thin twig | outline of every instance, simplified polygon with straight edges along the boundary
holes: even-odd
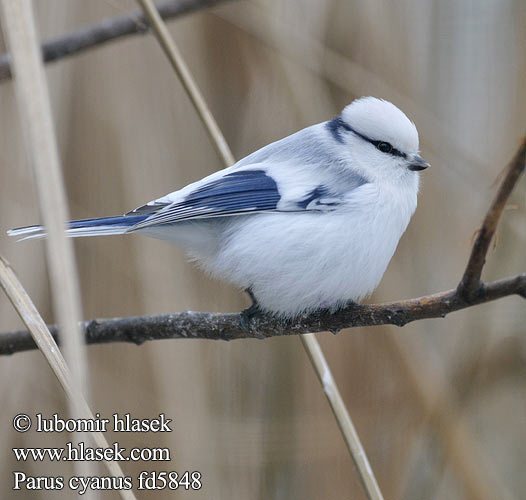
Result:
[[[136,9],[123,16],[105,18],[98,22],[84,27],[72,32],[44,42],[41,47],[44,62],[51,62],[80,53],[89,49],[96,48],[105,43],[131,35],[144,34],[149,31],[149,24],[140,9]],[[169,0],[158,4],[159,15],[165,19],[172,19],[223,3],[227,0]],[[9,53],[0,54],[0,82],[11,78],[11,57]]]
[[[515,156],[508,166],[506,175],[485,218],[481,227],[477,232],[477,236],[465,271],[462,279],[458,287],[458,292],[463,296],[470,296],[481,291],[481,275],[482,271],[490,244],[495,232],[502,213],[505,209],[506,203],[517,181],[526,168],[526,137]]]
[[[61,331],[65,333],[63,339],[66,358],[72,369],[73,385],[81,390],[83,394],[88,394],[86,354],[79,322],[82,316],[79,286],[72,242],[66,237],[64,229],[68,218],[68,211],[52,117],[50,100],[37,36],[32,3],[28,0],[1,0],[3,29],[13,56],[13,64],[15,79],[14,84],[27,148],[36,180],[40,209],[48,237],[46,241],[46,255],[50,274],[54,309]],[[91,471],[93,464],[76,462],[75,466],[81,475]],[[70,413],[74,418],[78,411],[74,404],[75,400],[70,400]]]
[[[174,70],[181,80],[217,151],[226,167],[235,163],[234,157],[223,135],[198,88],[187,66],[165,24],[159,15],[152,0],[137,0],[150,20],[155,34],[161,46],[169,60]],[[363,467],[364,459],[368,466],[365,452],[360,443],[354,430],[351,419],[341,399],[336,412],[333,405],[334,401],[328,400],[332,408],[338,425],[347,443],[353,443],[349,448],[369,500],[382,500],[381,494],[371,469]],[[315,337],[311,336],[307,342],[303,341],[302,343],[320,380],[323,380],[324,373],[321,369],[329,366]],[[339,394],[337,387],[332,377],[326,383],[332,385],[332,394]],[[329,393],[325,390],[327,397]]]
[[[83,418],[94,420],[94,416],[79,387],[74,382],[70,371],[54,339],[31,299],[23,287],[9,263],[0,256],[0,285],[5,292],[14,307],[31,334],[34,341],[38,346],[70,400],[74,401],[79,415]],[[117,461],[104,461],[109,473],[115,477],[124,477],[123,471]],[[109,445],[101,432],[92,432],[91,435],[96,446],[106,449]],[[135,500],[133,491],[119,490],[121,497],[125,500]]]

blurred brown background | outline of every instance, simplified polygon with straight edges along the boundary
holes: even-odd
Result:
[[[463,272],[472,237],[495,191],[493,183],[518,146],[526,117],[526,3],[520,0],[443,1],[239,0],[170,22],[169,27],[237,158],[305,126],[331,118],[356,97],[369,94],[390,100],[407,113],[419,128],[422,154],[433,166],[424,173],[418,209],[372,302],[412,297],[454,287]],[[204,478],[201,492],[138,492],[138,498],[269,499],[361,499],[365,497],[323,393],[297,338],[280,338],[262,341],[156,341],[139,347],[118,344],[88,347],[93,409],[104,415],[130,412],[136,417],[154,417],[162,412],[175,421],[170,435],[132,434],[106,436],[124,446],[170,446],[173,463],[123,463],[124,473],[135,476],[142,470],[200,470]],[[519,297],[513,297],[453,314],[445,320],[422,321],[403,327],[366,328],[318,335],[386,499],[471,499],[476,486],[505,498],[525,498],[526,422],[526,307]],[[119,214],[223,167],[198,118],[153,36],[135,36],[46,67],[72,218]],[[188,263],[181,251],[163,242],[132,236],[76,240],[85,318],[149,314],[183,310],[237,311],[249,304],[244,294],[206,277]],[[68,435],[16,434],[11,418],[19,412],[67,415],[63,391],[38,351],[0,358],[1,498],[72,498],[72,492],[11,492],[13,469],[33,475],[72,475],[69,464],[16,462],[10,450],[15,446],[64,446]],[[0,252],[11,262],[48,323],[53,321],[42,241],[16,244],[5,236],[5,229],[39,222],[35,188],[24,149],[12,83],[0,83]],[[131,0],[36,0],[40,38],[47,39],[108,16],[122,15],[137,5]],[[499,228],[498,246],[490,255],[484,277],[492,279],[526,271],[526,179],[521,179]],[[0,332],[22,327],[5,296],[0,297]],[[103,492],[102,498],[119,498],[116,492]]]

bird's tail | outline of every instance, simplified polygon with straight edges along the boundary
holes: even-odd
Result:
[[[113,235],[122,234],[128,231],[131,227],[147,218],[148,215],[118,216],[79,220],[68,222],[67,235],[71,237],[82,237],[104,235]],[[9,236],[18,237],[18,241],[29,239],[38,239],[46,237],[46,233],[44,227],[39,225],[10,229],[6,232]]]

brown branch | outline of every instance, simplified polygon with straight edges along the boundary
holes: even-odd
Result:
[[[116,39],[137,34],[143,34],[149,31],[149,23],[140,9],[136,9],[123,16],[106,18],[96,23],[84,27],[78,30],[42,43],[42,50],[44,62],[50,62],[79,53]],[[226,0],[168,0],[158,5],[158,10],[162,18],[169,19],[182,16],[223,2]],[[11,79],[11,58],[9,53],[0,54],[0,81]]]
[[[243,325],[240,314],[234,313],[227,314],[189,311],[160,315],[91,320],[83,323],[87,344],[95,344],[117,342],[127,342],[139,345],[148,340],[179,339],[200,339],[231,340],[247,338],[263,339],[275,336],[296,335],[311,332],[329,331],[336,333],[345,328],[384,325],[388,324],[401,326],[416,320],[445,317],[449,313],[511,295],[516,294],[526,298],[526,273],[517,276],[485,284],[474,298],[466,300],[455,289],[419,298],[381,304],[354,304],[334,313],[323,311],[301,317],[291,322],[284,322],[268,316],[254,318],[247,330]],[[25,330],[0,334],[0,354],[10,354],[35,348],[32,338]],[[50,326],[53,336],[57,339],[57,326]]]
[[[508,166],[506,175],[486,216],[481,227],[478,231],[467,266],[462,279],[458,287],[458,293],[468,298],[479,291],[481,284],[481,275],[482,271],[490,244],[507,201],[515,185],[526,166],[526,138],[524,138],[518,151]]]
[[[353,304],[337,312],[321,311],[285,322],[269,316],[254,317],[247,329],[240,314],[234,313],[181,312],[163,315],[93,320],[82,323],[87,344],[118,342],[129,342],[139,345],[148,340],[175,339],[199,339],[232,340],[246,338],[264,339],[268,337],[329,331],[336,333],[346,328],[384,325],[389,324],[401,327],[412,321],[443,317],[452,312],[512,295],[518,295],[526,299],[526,273],[488,283],[480,282],[480,274],[488,247],[505,203],[523,171],[526,154],[526,140],[525,138],[511,164],[485,219],[472,251],[463,280],[457,288],[418,298],[381,304]],[[35,345],[28,331],[16,331],[0,334],[0,355],[35,349]],[[51,326],[50,330],[58,342],[56,326]]]

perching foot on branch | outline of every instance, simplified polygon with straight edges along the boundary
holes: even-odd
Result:
[[[241,318],[240,322],[243,329],[247,332],[251,330],[250,326],[254,319],[259,316],[262,317],[264,316],[264,312],[260,308],[258,304],[257,300],[251,289],[247,287],[246,292],[252,301],[251,305],[240,313]]]

